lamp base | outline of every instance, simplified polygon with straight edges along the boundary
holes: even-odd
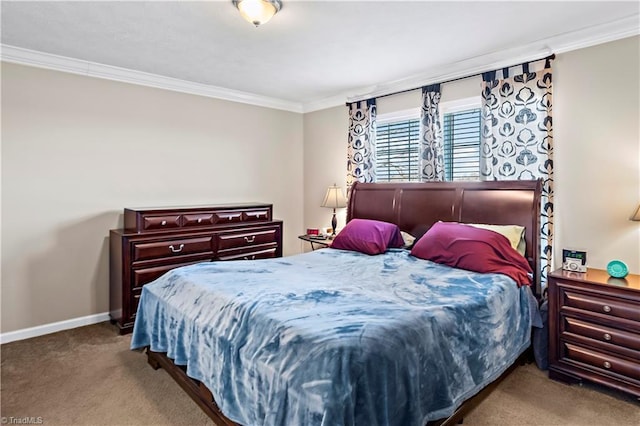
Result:
[[[334,207],[333,211],[332,222],[331,220],[332,228],[332,232],[331,237],[335,237],[336,235],[337,220],[336,215],[336,211]]]

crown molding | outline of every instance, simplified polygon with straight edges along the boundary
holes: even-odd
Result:
[[[558,54],[589,47],[617,40],[640,35],[640,13],[623,19],[607,23],[561,34],[521,46],[517,48],[494,52],[453,63],[443,67],[438,67],[418,75],[390,82],[383,83],[375,86],[363,87],[322,100],[303,104],[303,111],[307,113],[344,104],[344,100],[350,102],[382,96],[415,89],[425,85],[439,83],[475,75],[490,70],[498,69],[543,58],[553,53]]]
[[[303,113],[312,112],[335,107],[340,105],[344,106],[345,102],[348,97],[346,92],[338,95],[329,97],[314,101],[309,102],[303,104]]]
[[[640,35],[640,13],[632,16],[608,23],[560,35],[554,38],[548,39],[555,53],[562,53],[589,47],[634,36]]]
[[[303,112],[302,104],[296,102],[288,101],[220,87],[202,84],[149,73],[62,56],[1,44],[0,49],[0,59],[6,62],[93,77],[168,90],[257,106],[299,113]]]
[[[122,82],[259,106],[299,113],[306,113],[334,107],[350,102],[411,90],[425,85],[462,78],[490,70],[502,68],[539,59],[553,53],[563,53],[634,36],[640,35],[640,15],[636,14],[619,20],[566,33],[524,45],[514,49],[493,52],[429,70],[421,74],[373,86],[361,87],[325,98],[304,103],[293,102],[220,87],[203,84],[112,66],[6,45],[0,43],[0,60],[8,62]]]

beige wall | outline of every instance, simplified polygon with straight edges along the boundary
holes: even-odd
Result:
[[[421,104],[421,90],[419,89],[379,98],[376,103],[378,116],[399,111],[414,109],[419,112]],[[476,76],[454,81],[441,85],[441,104],[462,99],[474,97],[480,98],[479,86],[481,83],[481,76]]]
[[[622,260],[628,265],[631,272],[640,273],[640,223],[628,220],[640,201],[640,37],[634,37],[558,55],[554,65],[554,116],[556,223],[555,255],[559,258],[563,247],[582,248],[588,251],[588,264],[603,269],[612,258]]]
[[[639,36],[597,46],[560,54],[553,63],[554,75],[554,117],[555,169],[556,236],[554,243],[556,267],[560,267],[561,248],[566,247],[587,249],[589,266],[604,268],[610,259],[622,259],[633,273],[640,273],[640,222],[631,222],[628,218],[640,201],[640,142],[639,125],[640,109]],[[305,114],[305,160],[304,164],[305,184],[305,225],[314,226],[324,218],[318,205],[325,187],[333,180],[344,181],[348,119],[345,106],[331,109]],[[474,77],[442,86],[442,103],[479,94],[480,78]],[[378,114],[407,109],[419,104],[419,91],[381,98],[378,102]],[[324,162],[315,162],[321,152],[326,153]]]
[[[331,210],[319,207],[328,184],[345,185],[347,118],[345,105],[304,115],[16,65],[2,63],[2,333],[108,311],[108,230],[122,225],[123,207],[256,201],[274,203],[275,216],[285,221],[285,255],[308,248],[295,237],[307,227],[330,226]],[[623,259],[634,273],[640,273],[640,223],[626,220],[640,200],[640,138],[639,37],[635,37],[558,55],[554,65],[554,113],[556,224],[556,267],[561,247],[586,248],[591,266],[603,268],[610,259]],[[479,83],[470,79],[443,86],[443,102],[471,96]],[[419,94],[412,92],[379,101],[379,113],[411,108]],[[339,211],[339,227],[344,226],[345,210]]]
[[[258,201],[274,203],[274,216],[284,220],[284,254],[298,253],[300,246],[296,236],[303,227],[303,142],[303,117],[299,114],[29,67],[2,63],[2,333],[108,311],[108,230],[122,225],[122,209],[128,207]]]
[[[346,142],[348,130],[348,109],[344,106],[340,106],[311,113],[304,114],[304,206],[305,228],[301,229],[302,234],[307,227],[319,228],[331,226],[332,209],[320,207],[323,200],[328,186],[336,184],[345,190],[346,182],[347,149]],[[338,229],[345,225],[346,209],[337,209]],[[303,243],[302,248],[308,250],[308,243]]]

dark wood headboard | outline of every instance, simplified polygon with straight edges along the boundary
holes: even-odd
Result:
[[[540,295],[540,201],[542,181],[532,181],[445,182],[407,183],[354,183],[350,191],[347,214],[347,221],[356,218],[380,220],[397,224],[401,230],[420,238],[436,221],[449,221],[467,223],[478,223],[504,225],[519,225],[525,227],[526,247],[525,255],[534,272],[534,285],[532,289],[536,295]]]

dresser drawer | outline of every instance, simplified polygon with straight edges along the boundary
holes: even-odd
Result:
[[[255,246],[263,244],[274,243],[278,241],[277,229],[275,228],[269,229],[245,230],[245,232],[237,233],[222,233],[218,235],[218,250],[223,250],[251,246]]]
[[[561,288],[562,293],[561,302],[562,305],[584,310],[602,315],[627,319],[638,322],[640,322],[640,310],[636,304],[622,300],[576,292],[568,289]]]
[[[215,223],[215,215],[212,213],[199,213],[195,214],[182,214],[182,227],[202,226],[206,226],[211,225]]]
[[[131,312],[129,319],[134,322],[138,308],[140,300],[141,294],[141,289],[136,289],[131,292],[130,308],[129,312]]]
[[[201,236],[203,237],[183,238],[179,238],[163,241],[157,241],[145,243],[144,242],[134,243],[132,249],[132,261],[138,261],[156,259],[202,253],[203,254],[212,254],[213,250],[212,244],[213,236]]]
[[[163,231],[178,231],[182,228],[204,227],[217,228],[235,224],[263,222],[272,222],[272,205],[259,203],[243,203],[238,204],[187,206],[136,208],[124,208],[124,230],[131,232],[145,233]]]
[[[583,336],[602,342],[627,348],[638,351],[640,351],[640,335],[594,323],[566,316],[562,316],[563,319],[561,329],[562,333],[571,333],[576,335]]]
[[[166,215],[162,216],[145,216],[143,219],[143,230],[153,230],[166,229],[179,228],[181,225],[180,221],[181,219],[181,215]]]
[[[604,353],[566,342],[562,342],[562,357],[595,368],[601,372],[606,374],[613,373],[639,381],[640,381],[640,364],[633,362]]]
[[[270,220],[271,218],[269,217],[270,213],[270,209],[265,208],[265,209],[250,210],[243,212],[243,220],[248,222],[255,221],[261,221]]]
[[[143,285],[151,282],[163,275],[167,272],[178,267],[185,266],[211,260],[210,257],[203,256],[203,259],[196,259],[191,261],[178,263],[171,263],[166,265],[144,268],[133,269],[132,272],[131,286],[133,291],[141,289]]]
[[[251,249],[236,249],[223,251],[218,254],[216,260],[226,261],[235,260],[251,260],[272,258],[276,257],[277,248],[274,244],[273,248],[268,246],[263,248],[256,247]]]
[[[237,223],[243,221],[243,211],[219,211],[215,213],[215,219],[216,223],[220,224],[231,223]]]

